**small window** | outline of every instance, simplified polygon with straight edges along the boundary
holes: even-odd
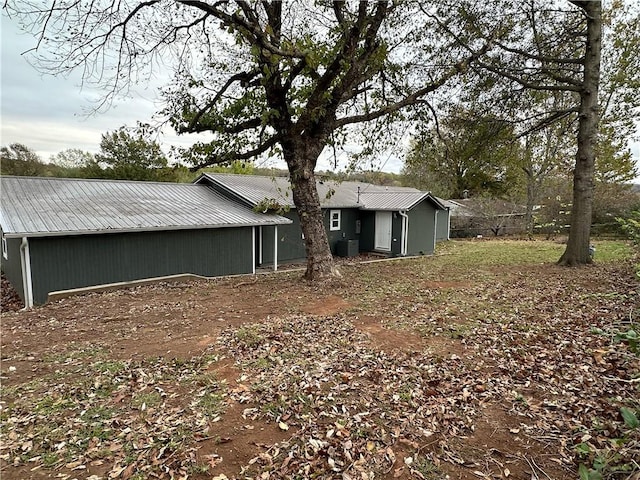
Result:
[[[8,252],[7,239],[4,237],[2,237],[2,255],[4,259],[8,260]]]
[[[340,230],[341,226],[341,210],[331,210],[330,213],[330,231],[336,231]]]

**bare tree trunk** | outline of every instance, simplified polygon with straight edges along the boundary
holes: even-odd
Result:
[[[598,102],[598,93],[600,73],[602,30],[601,1],[584,0],[572,2],[584,10],[587,20],[587,32],[583,87],[580,93],[580,103],[576,163],[574,171],[573,200],[569,237],[566,249],[557,264],[571,266],[592,263],[589,248],[594,182],[595,146],[599,119]]]
[[[305,276],[307,280],[316,281],[329,277],[339,277],[340,275],[334,265],[333,258],[329,244],[315,178],[314,167],[318,156],[322,149],[322,145],[318,144],[317,148],[310,147],[309,142],[302,141],[284,151],[284,155],[289,169],[293,198],[305,240],[305,246],[307,265]]]

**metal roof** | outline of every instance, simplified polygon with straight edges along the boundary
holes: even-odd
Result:
[[[407,210],[412,208],[418,203],[427,198],[440,208],[445,209],[430,193],[407,187],[389,187],[360,182],[342,182],[330,180],[317,180],[317,186],[322,208],[358,208],[368,210]],[[266,199],[273,199],[283,206],[295,207],[293,201],[289,179],[285,177],[272,177],[248,175],[205,173],[195,181],[199,183],[214,182],[249,205],[254,206]]]
[[[284,224],[292,222],[288,219],[275,215],[260,214],[225,198],[206,185],[147,182],[1,176],[0,181],[0,226],[6,237],[93,234],[111,232],[212,228]]]
[[[249,205],[254,206],[266,199],[274,199],[282,206],[295,207],[293,200],[289,177],[274,177],[247,175],[225,174],[212,174],[206,173],[195,182],[204,183],[204,178],[212,181],[223,187],[229,192],[239,197]],[[340,183],[329,181],[317,182],[317,186],[321,204],[323,208],[357,208],[357,194],[340,187]]]
[[[362,209],[369,210],[389,210],[393,211],[408,210],[429,196],[428,192],[382,192],[374,191],[361,194],[360,198],[363,205]]]

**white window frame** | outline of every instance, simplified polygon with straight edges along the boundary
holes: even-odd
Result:
[[[7,239],[4,237],[2,237],[2,255],[5,260],[8,260],[8,248]]]
[[[330,231],[339,231],[341,228],[341,210],[330,210]],[[337,222],[335,226],[334,227],[334,222]]]

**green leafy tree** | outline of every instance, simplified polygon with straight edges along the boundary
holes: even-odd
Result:
[[[50,163],[66,169],[79,169],[84,167],[88,164],[95,161],[95,157],[92,153],[84,151],[80,149],[69,149],[56,153],[50,157]]]
[[[476,112],[465,111],[460,113],[454,112],[445,118],[440,125],[420,134],[413,142],[411,149],[406,159],[403,173],[413,185],[419,188],[433,191],[438,195],[448,198],[461,198],[465,195],[478,196],[503,197],[513,190],[516,182],[517,175],[515,166],[519,150],[519,144],[513,133],[513,127],[508,123],[499,119],[479,116]]]
[[[640,209],[640,194],[634,191],[631,184],[608,182],[597,182],[594,189],[593,220],[594,227],[598,233],[619,233],[618,225],[614,220],[618,217],[628,217],[632,211]]]
[[[555,183],[566,180],[572,169],[572,159],[575,154],[574,143],[571,137],[573,122],[566,118],[557,121],[543,129],[530,132],[523,138],[524,146],[520,163],[524,180],[525,192],[523,196],[526,204],[525,221],[526,230],[529,235],[533,234],[535,225],[534,218],[534,211],[543,199],[544,194]],[[546,101],[557,102],[563,100],[556,95],[541,95],[538,101]]]
[[[8,146],[4,146],[0,148],[0,173],[4,175],[33,176],[45,176],[50,172],[46,165],[42,161],[35,151],[24,145],[19,143],[15,143]]]
[[[105,178],[136,180],[170,180],[170,169],[168,169],[168,161],[157,142],[150,140],[141,131],[134,135],[129,133],[125,127],[114,132],[103,134],[100,146],[100,152],[95,157],[97,162],[103,166]]]
[[[563,96],[564,101],[552,108],[547,108],[548,102],[537,103],[533,109],[505,108],[512,117],[520,120],[522,135],[544,129],[561,120],[567,120],[575,125],[575,159],[572,167],[573,177],[573,193],[569,239],[559,263],[565,265],[590,264],[589,245],[594,193],[594,179],[599,127],[601,116],[604,124],[603,94],[607,93],[607,71],[621,73],[613,75],[618,85],[611,91],[617,99],[626,101],[618,111],[629,113],[637,110],[637,104],[630,110],[628,100],[633,104],[634,98],[625,93],[633,90],[637,69],[618,69],[638,57],[627,54],[637,50],[637,37],[633,35],[634,28],[623,29],[617,34],[617,23],[635,23],[639,12],[637,2],[612,2],[611,8],[620,10],[618,15],[611,15],[602,5],[602,1],[571,0],[567,2],[521,2],[506,0],[499,5],[504,12],[497,17],[476,17],[472,26],[481,37],[492,33],[496,20],[504,23],[509,32],[496,42],[496,48],[487,57],[476,63],[482,69],[475,72],[478,76],[477,83],[487,86],[500,93],[498,97],[509,105],[517,105],[521,98],[539,92]],[[607,64],[608,52],[625,52],[616,68]],[[605,61],[601,66],[603,48]]]
[[[94,154],[78,149],[68,149],[57,153],[50,158],[50,163],[56,166],[57,176],[79,178],[106,178],[106,172],[99,164]]]
[[[386,139],[393,144],[407,127],[393,128],[392,121],[408,119],[409,108],[426,108],[430,96],[488,50],[490,42],[473,42],[465,25],[458,21],[456,5],[428,10],[419,2],[382,0],[350,2],[319,0],[249,2],[245,0],[209,2],[199,0],[108,2],[78,2],[74,0],[59,0],[53,7],[34,10],[22,2],[8,0],[3,7],[27,29],[39,35],[40,67],[57,73],[80,65],[97,82],[105,85],[108,92],[117,93],[159,56],[168,63],[169,54],[176,54],[178,69],[174,83],[165,89],[166,113],[177,132],[210,133],[213,139],[195,145],[190,154],[195,169],[213,164],[252,159],[262,155],[278,155],[286,161],[306,246],[308,280],[320,279],[335,274],[316,187],[315,170],[318,158],[328,144],[341,145],[355,139],[368,146],[364,152],[376,152]],[[463,47],[452,41],[441,25],[470,41]],[[469,2],[469,8],[481,8],[476,2]],[[366,122],[365,129],[352,128]]]
[[[609,41],[605,43],[603,49],[600,97],[599,101],[601,118],[596,147],[596,163],[595,182],[600,183],[629,183],[637,177],[638,172],[629,148],[629,142],[637,132],[637,125],[640,118],[640,56],[637,51],[640,40],[640,8],[637,3],[629,4],[620,0],[615,0],[603,11],[603,22]]]

